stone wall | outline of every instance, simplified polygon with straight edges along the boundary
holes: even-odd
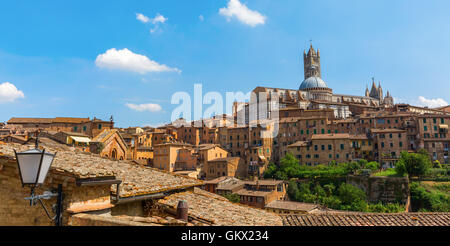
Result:
[[[15,160],[10,160],[0,159],[0,225],[20,226],[40,225],[44,226],[53,225],[52,221],[48,218],[40,204],[31,207],[29,202],[23,198],[30,196],[30,188],[22,187]],[[58,187],[54,184],[61,182],[63,185],[63,192],[66,194],[70,194],[73,189],[73,185],[69,184],[75,182],[75,180],[69,177],[59,176],[47,177],[47,181],[51,180],[51,182],[46,182],[43,187],[36,189],[35,194],[41,194],[45,191]],[[56,203],[56,197],[48,200],[42,200],[52,216],[51,205]],[[67,224],[68,212],[63,212],[63,224]],[[67,207],[70,199],[65,199],[64,206]]]
[[[15,160],[4,156],[0,156],[0,226],[50,226],[54,224],[47,216],[42,206],[38,203],[34,206],[30,206],[29,201],[23,198],[30,196],[30,188],[26,187],[22,187],[16,162]],[[46,181],[43,186],[36,189],[35,194],[39,195],[48,190],[56,189],[59,183],[63,185],[64,200],[63,205],[64,210],[63,215],[63,225],[68,225],[71,215],[81,212],[101,210],[109,209],[111,207],[110,200],[110,185],[92,186],[76,186],[76,178],[70,175],[58,173],[54,170],[51,170],[48,175]],[[56,197],[48,200],[42,200],[51,216],[55,216],[52,210],[52,205],[56,203]]]
[[[403,204],[407,203],[409,192],[409,183],[407,177],[375,177],[355,176],[349,175],[347,178],[347,184],[351,184],[361,189],[366,192],[367,196],[369,202],[399,202]]]

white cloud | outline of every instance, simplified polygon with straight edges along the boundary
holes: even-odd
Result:
[[[162,64],[156,62],[143,55],[136,54],[127,49],[117,50],[114,48],[108,50],[103,54],[98,55],[95,62],[98,67],[111,69],[115,69],[136,72],[141,74],[145,74],[151,72],[176,72],[181,73],[181,70],[176,68],[172,68]]]
[[[25,97],[23,92],[19,90],[12,84],[8,82],[3,82],[5,83],[0,84],[0,103],[13,102],[17,99]]]
[[[159,112],[163,109],[162,108],[159,104],[136,104],[126,103],[125,105],[129,108],[136,111],[142,112],[146,111],[153,112]]]
[[[161,28],[159,28],[159,25],[164,23],[169,19],[158,13],[154,18],[150,18],[142,14],[138,13],[136,15],[136,19],[144,23],[149,23],[153,25],[153,27],[154,28],[150,29],[150,33],[152,34],[159,30],[161,30]]]
[[[136,13],[136,19],[144,23],[148,23],[150,20],[151,19],[146,16],[140,13]]]
[[[229,0],[228,4],[226,8],[221,8],[219,11],[220,14],[226,17],[229,22],[231,18],[235,17],[241,22],[252,27],[259,25],[265,24],[266,18],[265,16],[258,12],[253,10],[251,10],[244,4],[243,4],[238,0]]]
[[[204,17],[205,16],[201,15],[199,16],[199,20],[203,22],[204,21]]]
[[[441,107],[449,105],[444,99],[440,98],[432,99],[428,99],[422,96],[419,96],[418,101],[418,105],[424,107],[434,108]]]
[[[167,18],[166,18],[160,14],[159,13],[154,17],[156,18],[151,19],[151,22],[154,24],[160,23],[164,23],[169,19]]]

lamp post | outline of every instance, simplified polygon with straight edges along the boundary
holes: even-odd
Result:
[[[38,144],[38,134],[36,134],[35,148],[18,153],[14,150],[17,162],[22,185],[22,187],[29,186],[31,189],[31,193],[30,197],[26,197],[25,200],[30,200],[30,206],[34,206],[38,202],[40,203],[49,218],[54,222],[56,226],[62,226],[62,206],[63,200],[62,185],[59,183],[57,190],[46,191],[41,195],[35,195],[35,189],[43,184],[45,180],[56,155],[45,151],[46,149],[40,150]],[[53,206],[55,215],[53,219],[41,199],[47,200],[53,197],[57,197],[57,203]]]

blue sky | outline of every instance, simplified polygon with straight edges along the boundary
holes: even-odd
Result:
[[[113,115],[118,126],[156,125],[170,121],[171,113],[176,106],[170,104],[171,95],[179,90],[193,93],[194,83],[202,83],[204,92],[250,91],[257,86],[288,88],[298,88],[303,79],[302,51],[309,47],[309,39],[321,51],[322,77],[336,93],[362,95],[373,77],[400,102],[433,106],[450,102],[450,72],[448,60],[450,56],[450,2],[446,0],[434,1],[398,0],[394,1],[326,0],[199,0],[191,1],[173,0],[131,1],[52,1],[48,0],[32,1],[3,1],[0,13],[0,120],[5,122],[11,117],[50,117],[63,116],[108,118]]]

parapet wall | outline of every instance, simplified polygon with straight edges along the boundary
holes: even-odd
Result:
[[[407,177],[377,177],[357,176],[349,175],[347,178],[347,184],[351,184],[361,189],[366,192],[367,196],[369,202],[398,202],[403,204],[407,203],[409,192],[409,183]]]

